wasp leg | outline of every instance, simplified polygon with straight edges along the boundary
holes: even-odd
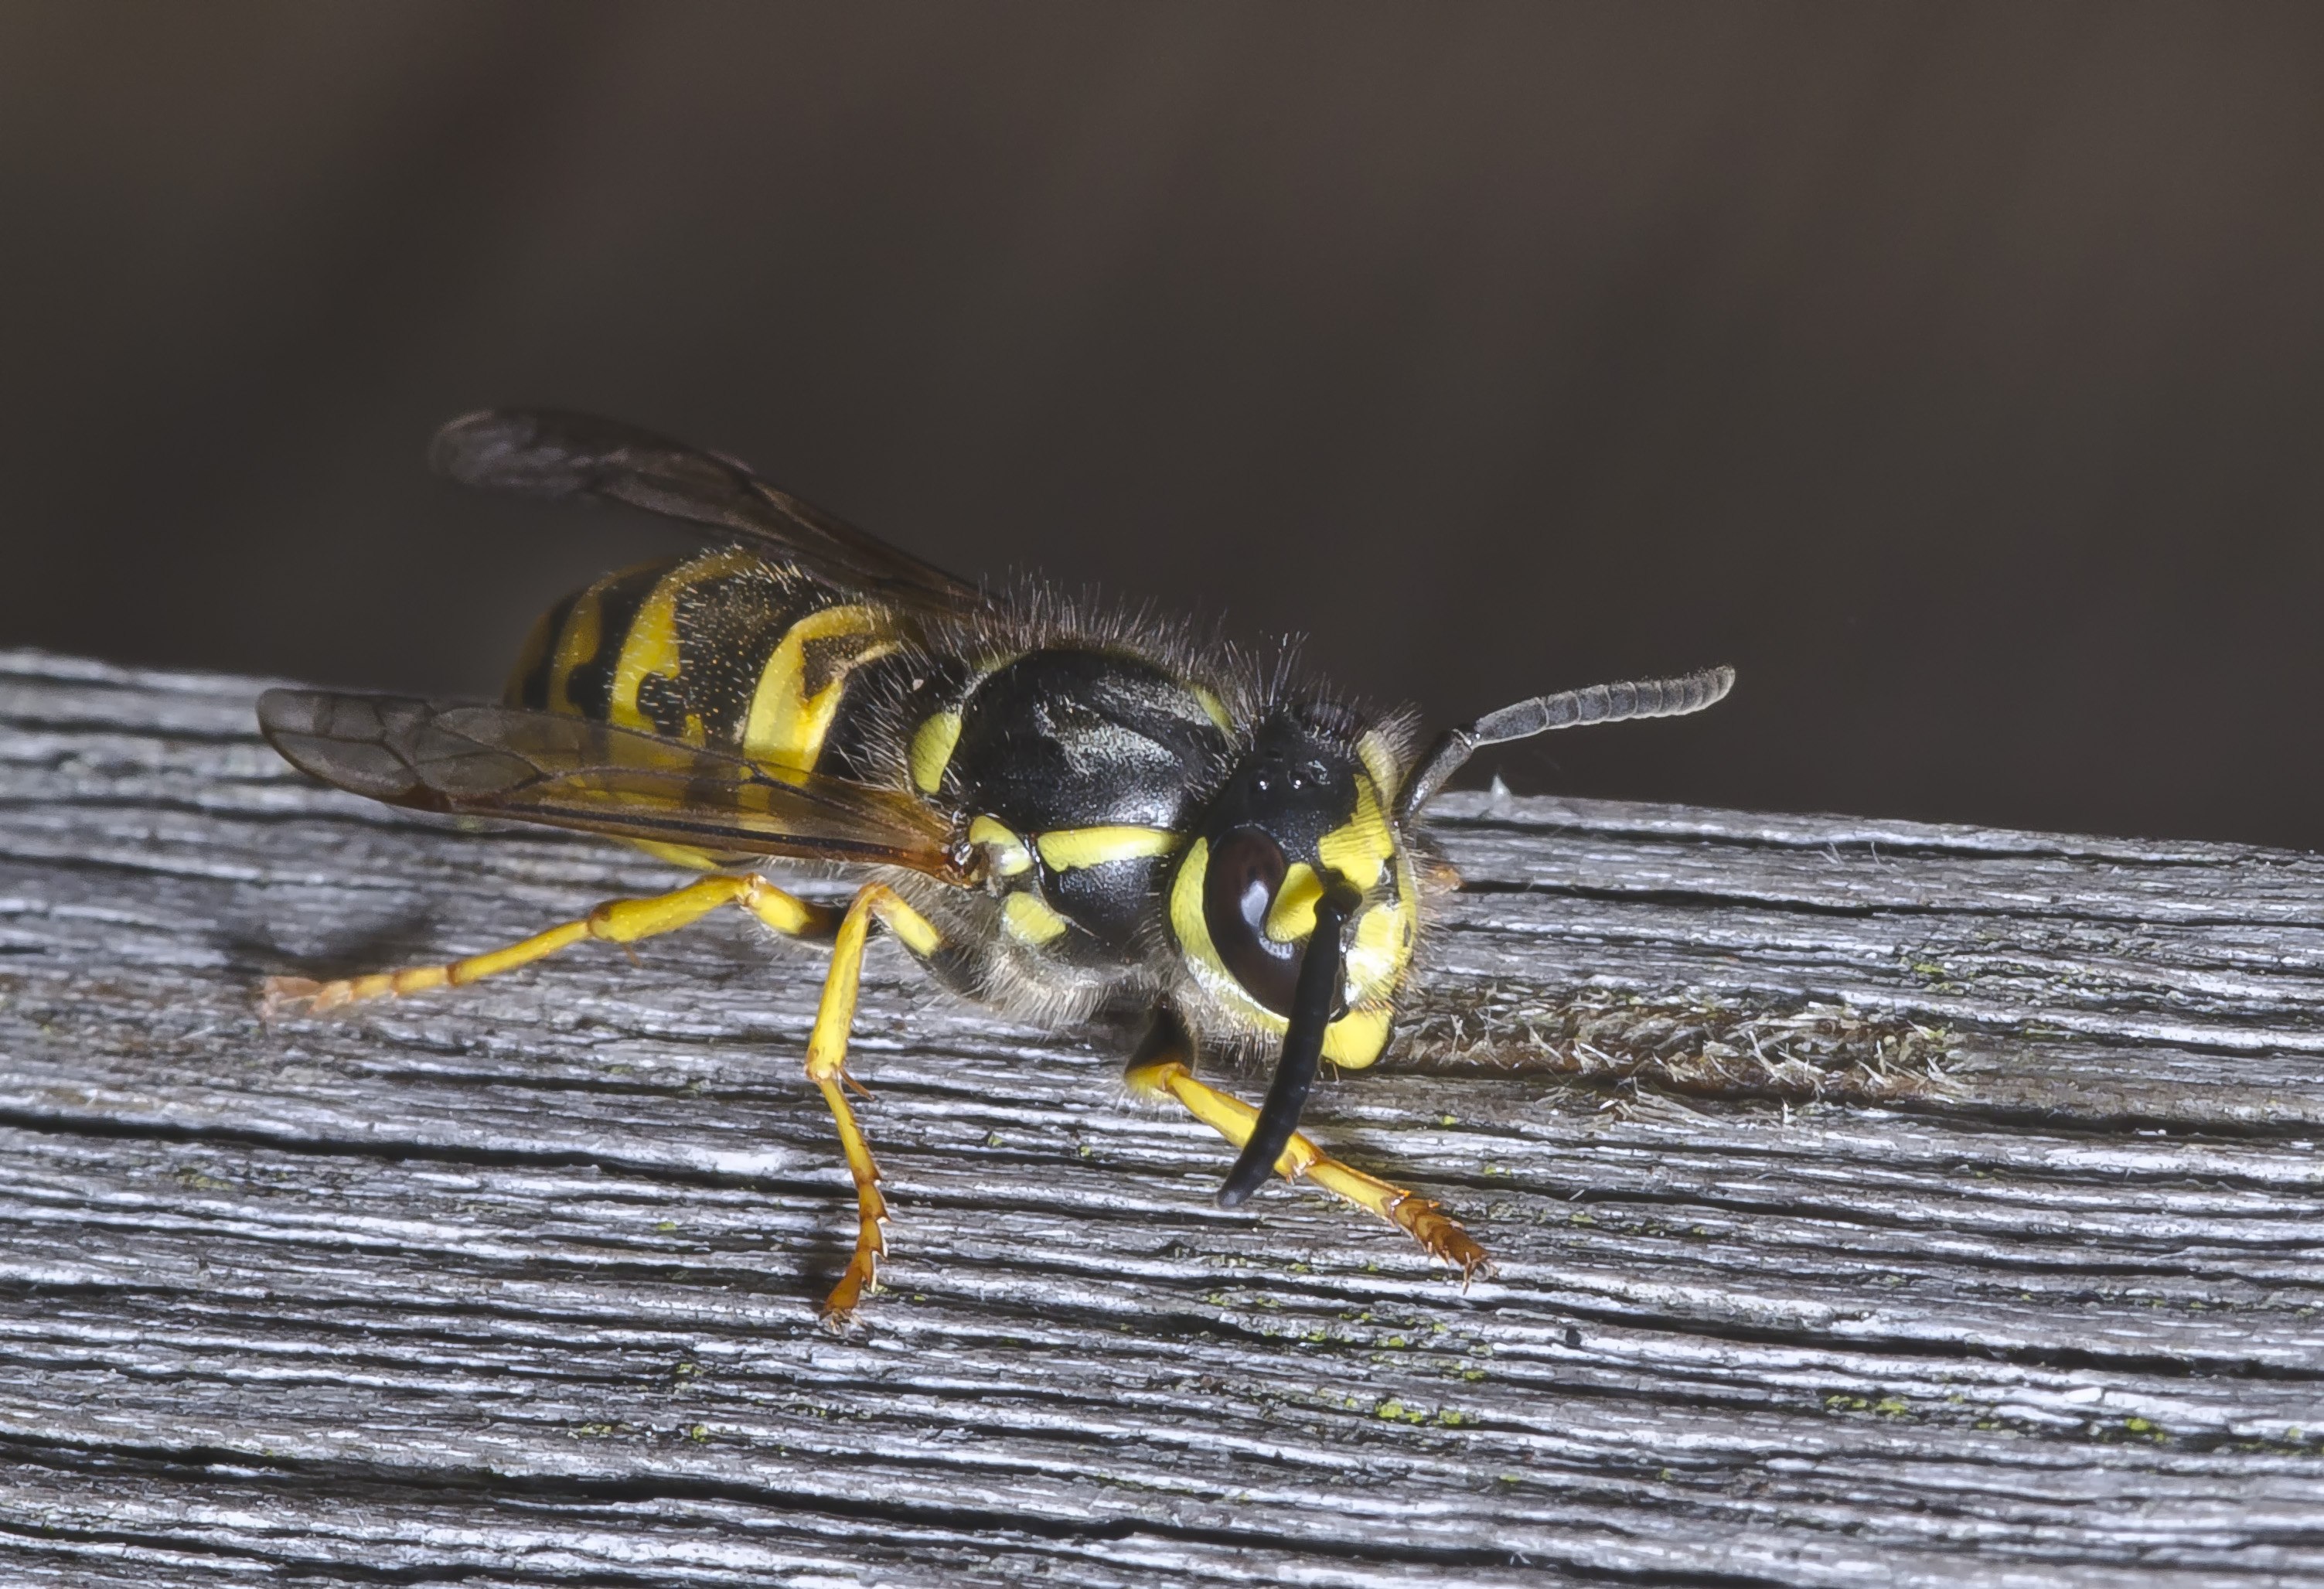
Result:
[[[1305,1133],[1294,1133],[1274,1169],[1286,1178],[1305,1178],[1348,1202],[1379,1215],[1413,1237],[1432,1257],[1460,1269],[1464,1281],[1490,1268],[1485,1251],[1436,1204],[1328,1158]],[[1125,1073],[1125,1082],[1135,1095],[1172,1098],[1239,1149],[1250,1140],[1259,1113],[1256,1108],[1196,1080],[1189,1066],[1194,1045],[1176,1015],[1161,1012]]]
[[[872,919],[881,921],[910,952],[926,961],[944,946],[937,929],[890,887],[875,882],[859,890],[841,921],[807,1050],[807,1075],[823,1095],[833,1114],[859,1204],[859,1230],[854,1251],[846,1270],[824,1303],[824,1320],[835,1326],[845,1323],[874,1280],[878,1261],[885,1252],[883,1227],[888,1210],[878,1187],[880,1175],[844,1089],[851,1081],[845,1071],[846,1049],[858,999],[862,961]]]
[[[586,917],[546,929],[514,945],[451,962],[324,982],[295,977],[270,977],[264,985],[264,1001],[270,1008],[300,1002],[315,1010],[470,983],[532,963],[584,940],[595,938],[624,945],[685,927],[724,905],[739,906],[778,932],[797,938],[828,935],[839,913],[797,899],[755,874],[718,874],[659,896],[613,900],[597,905]]]

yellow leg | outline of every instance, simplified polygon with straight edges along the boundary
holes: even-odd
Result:
[[[852,1083],[845,1071],[846,1049],[859,993],[861,965],[872,920],[880,919],[913,953],[924,959],[936,952],[943,941],[934,927],[886,884],[872,883],[858,892],[840,924],[808,1047],[806,1073],[823,1095],[833,1114],[859,1203],[859,1232],[849,1266],[823,1305],[826,1323],[844,1325],[875,1280],[878,1260],[885,1253],[883,1228],[888,1210],[878,1187],[879,1172],[844,1090]]]
[[[268,978],[263,991],[269,1008],[299,1003],[318,1011],[363,1001],[467,984],[532,963],[581,941],[593,938],[627,944],[686,927],[722,906],[739,905],[771,928],[789,936],[815,936],[828,930],[836,912],[797,899],[754,874],[718,874],[657,897],[610,901],[598,905],[586,918],[555,926],[512,946],[452,962],[325,982],[292,977]]]
[[[1295,1132],[1277,1163],[1276,1171],[1287,1178],[1304,1178],[1348,1202],[1379,1215],[1414,1237],[1432,1257],[1460,1269],[1464,1282],[1491,1266],[1484,1250],[1437,1205],[1329,1158],[1305,1135]],[[1239,1149],[1250,1140],[1259,1112],[1253,1107],[1195,1079],[1181,1053],[1167,1051],[1150,1058],[1142,1053],[1124,1076],[1130,1089],[1142,1096],[1173,1098]]]

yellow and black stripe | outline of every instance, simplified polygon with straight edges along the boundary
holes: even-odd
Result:
[[[535,624],[503,694],[510,704],[641,731],[695,746],[738,753],[775,772],[816,773],[840,736],[860,755],[860,735],[836,735],[865,667],[899,651],[903,637],[890,611],[862,602],[739,548],[622,569],[560,601]],[[709,867],[739,858],[665,845],[641,844],[650,854],[682,865]],[[851,762],[837,771],[860,779],[868,770]]]
[[[613,573],[556,605],[537,624],[506,689],[509,703],[650,733],[692,745],[734,751],[767,765],[805,772],[816,771],[858,667],[898,651],[902,636],[887,608],[859,602],[736,548]]]

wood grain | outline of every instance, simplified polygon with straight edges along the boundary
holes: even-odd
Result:
[[[852,1207],[826,1116],[799,1072],[819,959],[732,920],[620,953],[588,949],[491,985],[326,1018],[260,1021],[253,991],[266,974],[348,970],[487,947],[669,875],[620,847],[541,833],[466,834],[309,786],[252,733],[254,683],[0,652],[0,1577],[26,1584],[1527,1584],[1585,1578],[1712,1584],[2219,1583],[2324,1576],[2323,865],[2311,856],[2221,846],[1474,795],[1448,797],[1440,834],[1467,882],[1434,922],[1430,977],[1392,1072],[1327,1081],[1309,1119],[1327,1144],[1449,1203],[1497,1255],[1499,1275],[1463,1291],[1388,1230],[1285,1186],[1228,1215],[1210,1200],[1229,1156],[1210,1132],[1121,1094],[1119,1032],[1038,1033],[943,998],[890,947],[873,950],[854,1052],[898,1218],[887,1291],[845,1339],[817,1328],[812,1303],[844,1261]]]

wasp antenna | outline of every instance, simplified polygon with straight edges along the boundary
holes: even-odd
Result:
[[[1594,724],[1690,714],[1715,704],[1731,690],[1736,677],[1732,667],[1717,667],[1671,679],[1628,681],[1594,686],[1536,697],[1504,707],[1463,726],[1446,731],[1416,769],[1397,799],[1398,819],[1413,818],[1480,746],[1524,739],[1552,730]]]

